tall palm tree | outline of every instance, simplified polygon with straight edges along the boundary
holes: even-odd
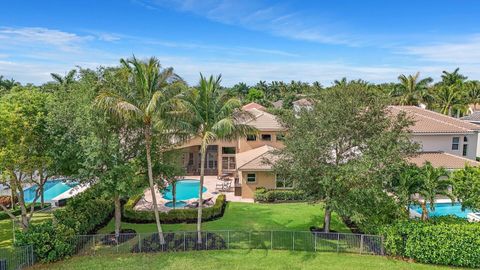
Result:
[[[128,89],[108,89],[103,91],[98,95],[96,100],[98,105],[107,110],[113,113],[127,124],[139,124],[143,133],[146,154],[148,179],[151,193],[156,223],[161,245],[165,243],[160,221],[154,182],[153,178],[151,153],[152,149],[152,140],[154,128],[159,122],[163,126],[171,117],[177,95],[179,94],[176,89],[167,87],[171,83],[181,79],[174,73],[172,68],[162,69],[160,63],[156,58],[152,57],[145,61],[137,60],[134,55],[131,59],[120,59],[122,67],[121,73],[128,82]]]
[[[188,122],[190,126],[191,133],[201,139],[201,146],[200,148],[201,156],[199,199],[197,220],[198,244],[202,243],[201,233],[203,200],[203,193],[202,189],[204,181],[204,171],[207,146],[217,140],[233,140],[238,138],[255,132],[256,130],[250,126],[242,123],[252,116],[248,113],[240,110],[242,104],[239,99],[230,97],[219,91],[220,89],[221,76],[206,78],[200,73],[200,80],[198,88],[193,88],[184,98],[185,104],[191,118]]]
[[[467,95],[468,102],[474,105],[474,109],[475,111],[477,110],[477,106],[480,102],[480,81],[469,81],[467,82],[466,82],[464,86],[465,86]]]
[[[459,68],[457,68],[452,72],[442,71],[442,73],[441,77],[442,81],[441,84],[449,86],[455,84],[460,84],[464,82],[464,81],[468,79],[469,78],[459,73]]]
[[[422,175],[422,170],[414,165],[406,167],[399,175],[394,178],[393,191],[397,198],[399,202],[404,208],[408,215],[408,210],[410,206],[414,201],[411,195],[417,194],[423,182]]]
[[[75,76],[77,72],[77,70],[73,69],[66,74],[68,75],[62,76],[59,74],[55,73],[51,73],[51,75],[54,81],[62,86],[66,86],[66,85],[70,84],[75,81]]]
[[[449,175],[447,170],[443,168],[436,168],[432,166],[430,162],[426,162],[424,166],[422,166],[422,171],[421,175],[422,183],[418,190],[418,194],[424,199],[420,203],[422,210],[421,220],[425,220],[428,219],[428,211],[427,204],[429,204],[431,212],[435,210],[435,200],[437,195],[443,195],[449,197],[453,202],[454,198],[448,189],[451,184],[451,182],[448,178]]]
[[[445,85],[440,85],[434,88],[437,88],[433,93],[433,99],[438,110],[443,114],[447,115],[452,116],[454,109],[461,110],[465,107],[465,100],[463,97],[464,93],[457,83],[449,86]]]
[[[399,97],[399,105],[413,105],[417,106],[422,101],[426,94],[430,83],[432,83],[433,79],[429,77],[420,80],[420,74],[418,71],[416,74],[407,76],[403,74],[398,77],[399,83],[397,87],[393,91],[393,96]]]

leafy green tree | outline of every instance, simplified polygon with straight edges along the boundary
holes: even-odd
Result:
[[[421,219],[424,220],[428,219],[428,208],[432,211],[436,210],[435,209],[435,200],[437,195],[443,195],[449,197],[453,202],[454,198],[453,195],[449,192],[449,188],[452,183],[448,177],[449,175],[447,170],[443,168],[434,168],[429,161],[422,166],[420,175],[421,181],[421,185],[417,192],[423,199],[419,202],[422,209],[422,214]],[[428,203],[429,207],[427,207]]]
[[[140,126],[139,132],[143,132],[147,166],[147,172],[153,204],[155,217],[161,245],[165,243],[160,222],[157,200],[155,193],[155,189],[154,178],[152,170],[152,142],[154,127],[159,122],[163,123],[173,121],[174,111],[174,107],[178,93],[175,88],[169,88],[168,84],[181,79],[174,73],[172,68],[162,69],[158,60],[153,57],[145,61],[141,61],[133,57],[130,59],[121,59],[124,79],[129,82],[127,89],[120,89],[116,88],[103,90],[97,97],[97,104],[104,109],[113,113],[122,121],[127,125],[132,124]]]
[[[203,191],[202,191],[204,180],[205,170],[206,150],[208,145],[217,140],[233,140],[256,131],[250,126],[241,122],[252,117],[246,112],[240,111],[241,101],[236,98],[232,98],[222,94],[219,90],[220,88],[221,76],[215,77],[211,76],[207,79],[201,74],[198,88],[193,88],[184,98],[185,105],[191,117],[187,122],[190,132],[201,139],[201,148],[200,146],[201,157],[199,199],[197,224],[198,238],[198,243],[202,243],[201,231],[203,202]]]
[[[407,76],[402,74],[398,77],[399,83],[392,94],[392,95],[398,99],[398,105],[419,105],[426,95],[430,83],[432,83],[433,79],[429,77],[420,80],[420,74],[418,71],[416,74]]]
[[[5,79],[4,76],[0,75],[0,96],[7,93],[8,92],[15,86],[20,86],[20,83],[15,81],[13,78],[9,79]]]
[[[283,120],[289,129],[285,141],[285,148],[278,154],[282,157],[275,165],[275,170],[296,180],[297,187],[305,191],[312,200],[324,201],[325,206],[323,230],[329,232],[332,211],[351,217],[356,221],[365,221],[369,211],[374,209],[366,202],[363,196],[368,193],[371,201],[373,196],[380,201],[389,200],[384,197],[387,184],[391,182],[394,174],[399,171],[394,169],[403,166],[405,158],[415,152],[418,146],[409,141],[407,129],[411,122],[404,113],[394,117],[389,116],[386,105],[388,103],[371,88],[357,84],[333,87],[323,91],[319,96],[312,110],[302,111],[297,117],[288,117]]]
[[[255,88],[250,88],[246,97],[247,102],[251,102],[264,103],[265,94],[262,91]]]
[[[477,167],[467,166],[464,169],[455,171],[450,178],[454,185],[453,191],[455,196],[462,204],[462,208],[469,208],[475,210],[475,211],[480,210],[480,168]]]

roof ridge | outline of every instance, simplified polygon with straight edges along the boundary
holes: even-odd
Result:
[[[437,122],[441,123],[458,128],[459,128],[465,131],[475,131],[472,129],[468,129],[459,125],[457,125],[438,119],[434,118],[430,116],[425,115],[420,113],[414,112],[415,113],[420,116]],[[444,117],[452,118],[452,119],[456,120],[455,118],[438,113],[430,110],[422,109],[418,107],[413,106],[409,106],[411,107],[431,113]],[[457,120],[459,121],[461,121],[461,120]]]

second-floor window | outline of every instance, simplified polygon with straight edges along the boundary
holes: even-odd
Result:
[[[256,141],[256,135],[247,135],[247,141]]]
[[[262,140],[265,141],[271,141],[272,139],[272,135],[270,134],[262,134],[261,137]]]
[[[460,137],[453,137],[452,140],[452,150],[459,150]]]

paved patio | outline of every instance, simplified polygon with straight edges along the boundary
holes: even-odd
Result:
[[[225,192],[221,192],[216,190],[217,176],[205,176],[204,181],[204,186],[208,189],[203,195],[203,199],[213,198],[214,202],[219,194],[225,194],[227,201],[242,202],[248,202],[253,203],[253,199],[244,199],[239,196],[235,196],[233,190],[233,183],[229,191]],[[140,199],[134,208],[135,210],[146,211],[152,210],[153,206],[151,193],[149,187],[144,191],[144,195],[142,199]],[[168,212],[174,208],[166,207],[164,204],[170,201],[163,198],[159,191],[156,190],[157,203],[159,210],[163,212]],[[185,176],[185,179],[192,179],[199,180],[201,176]],[[192,202],[197,201],[197,199],[186,200],[187,204]]]

